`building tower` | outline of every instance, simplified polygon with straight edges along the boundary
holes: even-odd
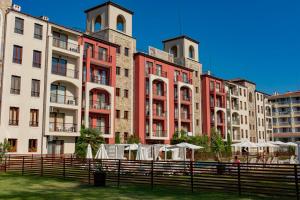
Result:
[[[113,127],[116,137],[120,136],[121,140],[126,142],[128,135],[133,133],[133,96],[134,92],[133,83],[134,78],[133,73],[134,69],[133,56],[136,50],[136,41],[132,36],[132,20],[133,12],[119,5],[112,2],[107,2],[85,11],[86,15],[86,28],[87,34],[91,35],[94,37],[114,43],[118,45],[116,60],[116,97],[115,126]]]
[[[164,50],[174,55],[174,61],[175,63],[190,69],[194,70],[193,74],[193,78],[192,82],[190,86],[186,83],[186,85],[182,85],[178,84],[178,92],[182,88],[186,86],[190,87],[193,91],[194,105],[192,105],[193,109],[193,134],[198,135],[202,134],[201,115],[201,84],[202,64],[199,63],[199,42],[189,37],[184,35],[169,39],[163,41],[164,46]],[[180,131],[181,127],[179,122],[178,127]],[[180,105],[178,105],[178,109],[180,109]]]

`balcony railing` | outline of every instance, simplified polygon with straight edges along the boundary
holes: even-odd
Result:
[[[18,126],[19,124],[19,120],[9,120],[9,125],[14,126]]]
[[[11,88],[10,93],[13,94],[20,94],[20,89]]]
[[[181,115],[181,119],[186,120],[191,120],[192,118],[192,114],[189,114],[185,112],[182,112]]]
[[[153,131],[152,134],[153,137],[167,137],[167,131],[161,130],[155,130],[157,131]],[[148,133],[147,131],[146,134],[149,138],[150,134],[149,131]]]
[[[149,76],[147,75],[151,74],[167,78],[167,72],[162,70],[157,70],[156,68],[152,67],[150,68],[148,68],[150,69],[145,71],[145,76]]]
[[[290,125],[292,123],[288,122],[280,122],[277,124],[282,125]]]
[[[174,82],[178,82],[178,81],[189,84],[193,84],[193,83],[192,79],[188,78],[183,78],[183,76],[179,75],[174,77]]]
[[[90,124],[90,126],[89,127],[98,131],[102,134],[105,135],[109,135],[110,133],[110,127],[104,126],[96,126],[98,125],[94,126]]]
[[[239,110],[239,106],[237,105],[232,105],[232,110]]]
[[[240,125],[240,120],[238,119],[233,119],[232,121],[232,125]]]
[[[49,131],[52,132],[77,132],[77,124],[71,123],[60,123],[50,122],[49,125]]]
[[[296,115],[300,115],[300,111],[293,111],[293,114]]]
[[[290,111],[279,111],[278,114],[281,115],[289,115],[290,113]]]
[[[108,77],[96,76],[92,76],[91,78],[91,82],[103,85],[109,85],[109,81]]]
[[[56,94],[50,94],[50,102],[53,103],[63,104],[70,105],[78,105],[77,97],[71,96],[62,95]]]
[[[111,108],[110,104],[105,102],[100,101],[90,100],[90,109],[110,110]]]
[[[166,91],[155,89],[157,90],[153,90],[153,95],[158,96],[163,96],[161,97],[166,96]]]
[[[59,38],[53,37],[53,46],[63,49],[67,50],[71,52],[79,53],[80,51],[80,46],[77,44],[71,43],[64,40],[62,40]]]
[[[295,100],[291,102],[293,103],[291,104],[300,104],[300,100]]]
[[[34,127],[38,127],[39,124],[38,121],[30,121],[29,124],[29,126]]]
[[[191,101],[191,96],[186,95],[182,95],[182,100],[187,101]]]
[[[66,65],[58,64],[54,64],[56,65],[52,65],[52,74],[54,74],[67,77],[74,78],[78,79],[78,74],[80,73],[76,70],[67,68],[67,66]]]
[[[40,96],[40,92],[36,91],[31,91],[31,96],[34,97],[39,97]]]

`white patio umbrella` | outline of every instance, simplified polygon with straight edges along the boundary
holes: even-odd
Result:
[[[192,151],[192,160],[194,160],[194,150],[195,150],[199,149],[204,148],[204,147],[191,144],[184,142],[177,144],[171,147],[170,148],[170,149],[175,148],[183,148],[184,150],[184,162],[186,159],[186,149],[191,149]]]
[[[92,145],[88,144],[86,156],[86,159],[93,159],[92,150],[91,146]]]
[[[283,146],[287,144],[281,141],[274,141],[270,143],[277,145],[282,145]]]
[[[297,144],[292,142],[288,142],[284,144],[288,145],[286,146],[292,146],[297,147]]]
[[[171,145],[167,144],[165,145],[163,145],[160,149],[160,151],[164,152],[164,160],[167,160],[167,152],[172,151],[172,149],[170,149]]]
[[[145,157],[142,146],[141,147],[141,143],[140,145],[139,143],[137,151],[136,160],[145,160]]]
[[[233,144],[230,146],[237,147],[252,148],[260,147],[257,145],[258,144],[248,141],[241,141],[243,142]]]
[[[138,145],[134,143],[135,144],[128,144],[130,145],[126,147],[125,150],[129,150],[129,161],[131,158],[131,151],[136,150],[138,149]]]
[[[255,144],[259,147],[274,147],[272,148],[277,147],[278,147],[278,146],[270,142],[266,142],[264,141],[262,142],[257,143]]]
[[[95,159],[108,159],[109,158],[106,150],[104,144],[101,144],[96,154]]]

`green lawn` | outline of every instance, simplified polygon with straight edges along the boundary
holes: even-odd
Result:
[[[149,199],[172,200],[184,199],[189,200],[197,199],[219,200],[224,199],[228,200],[247,199],[260,199],[258,198],[249,198],[245,197],[241,198],[235,195],[225,194],[215,192],[207,193],[195,193],[187,192],[171,189],[160,189],[156,188],[152,191],[151,189],[143,187],[135,187],[131,186],[118,188],[114,187],[98,188],[92,186],[84,185],[74,181],[66,181],[41,177],[24,176],[0,173],[0,199],[46,200],[53,199],[57,200],[72,199],[95,199],[112,200],[118,199],[123,200],[140,199],[145,200]]]

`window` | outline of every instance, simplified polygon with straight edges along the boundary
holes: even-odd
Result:
[[[116,27],[118,31],[126,32],[125,31],[125,22],[126,24],[125,19],[122,15],[119,15],[117,18],[117,27]]]
[[[240,107],[241,111],[243,109],[243,105],[241,100],[240,102]]]
[[[28,152],[37,152],[37,139],[29,139],[28,150]]]
[[[129,91],[126,89],[124,91],[124,97],[127,98],[128,98]]]
[[[179,57],[178,56],[178,51],[177,46],[173,46],[170,50],[170,55],[171,53],[174,57],[175,58]]]
[[[34,50],[33,53],[33,67],[35,67],[40,68],[41,66],[41,52],[40,51]]]
[[[243,89],[239,88],[239,95],[242,96],[242,90]]]
[[[13,62],[15,63],[22,64],[22,47],[17,45],[14,45],[13,52]]]
[[[128,111],[124,111],[124,119],[128,119]]]
[[[129,77],[129,69],[125,69],[124,74],[125,72],[125,77]]]
[[[39,24],[36,24],[35,22],[34,27],[34,38],[39,39],[41,40],[42,38],[43,26]]]
[[[253,100],[252,93],[249,93],[249,101],[251,104]]]
[[[197,86],[196,88],[196,93],[200,92],[199,91],[199,88]]]
[[[85,59],[87,56],[87,52],[90,51],[91,55],[88,56],[95,58],[94,57],[94,45],[90,43],[86,42],[84,44],[84,55],[83,55]]]
[[[120,96],[120,88],[116,88],[116,96]]]
[[[247,110],[247,105],[245,101],[244,104],[244,109]]]
[[[22,34],[24,33],[24,19],[23,19],[16,17],[15,20],[15,33]]]
[[[244,97],[246,97],[246,89],[242,90],[244,91]]]
[[[116,118],[119,119],[120,117],[120,110],[116,110]]]
[[[8,143],[10,147],[9,150],[9,152],[17,152],[17,139],[8,139]]]
[[[199,103],[196,103],[196,108],[198,111],[199,107]]]
[[[64,48],[62,49],[67,49],[68,37],[67,35],[62,33],[56,32],[54,30],[53,35],[53,44],[55,47]]]
[[[125,47],[125,54],[124,52],[125,56],[129,56],[129,48]]]
[[[197,118],[196,123],[196,125],[199,126],[199,120]]]
[[[31,92],[31,96],[34,97],[39,97],[40,95],[40,80],[32,79]]]
[[[195,77],[198,77],[198,71],[195,71]]]
[[[10,93],[13,94],[20,94],[21,81],[21,77],[17,76],[14,76],[14,74],[11,78],[11,88]]]
[[[16,126],[18,126],[19,122],[19,108],[17,107],[10,107],[9,116],[9,125]]]
[[[116,67],[116,74],[119,75],[120,75],[121,71],[121,68],[120,67]]]
[[[32,127],[38,127],[38,123],[39,113],[38,109],[30,109],[30,120],[29,125]]]
[[[189,49],[189,58],[194,59],[195,57],[194,47],[192,46],[190,46]]]
[[[116,49],[116,53],[119,54],[121,53],[121,47],[119,45]]]
[[[102,26],[102,19],[100,14],[99,17],[98,15],[95,21],[94,30],[94,32],[100,31],[103,27]]]
[[[247,116],[245,116],[245,124],[249,123],[248,122]]]
[[[101,60],[105,61],[109,61],[108,54],[108,50],[106,48],[98,47],[98,58]]]
[[[63,76],[67,76],[67,60],[60,58],[58,58],[52,57],[52,66],[51,70],[52,74],[62,75]],[[71,77],[77,77],[78,74],[74,71],[73,72],[69,71]]]
[[[243,124],[243,115],[241,115],[241,124]]]

